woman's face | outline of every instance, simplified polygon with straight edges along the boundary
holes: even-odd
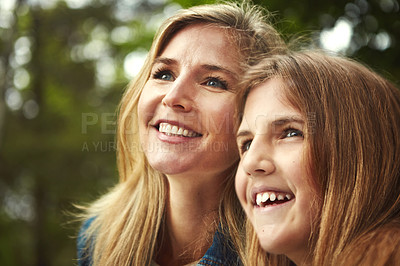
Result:
[[[238,63],[239,54],[224,30],[219,28],[200,24],[186,27],[180,31],[172,38],[159,57],[156,58],[151,71],[151,75],[144,88],[139,101],[138,109],[140,138],[143,149],[151,166],[168,176],[183,175],[207,176],[212,177],[225,175],[238,159],[233,122],[235,95],[232,89],[236,84],[241,73]]]
[[[315,195],[309,182],[303,158],[305,145],[303,134],[306,118],[284,101],[283,84],[279,79],[272,79],[252,89],[249,94],[245,105],[244,116],[237,135],[237,140],[241,156],[241,160],[237,172],[235,184],[237,195],[247,215],[254,227],[262,248],[271,253],[286,255],[297,263],[301,262],[308,251],[308,241],[311,230],[311,222],[316,213],[312,206]]]

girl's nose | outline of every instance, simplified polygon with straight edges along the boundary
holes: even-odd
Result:
[[[273,159],[271,155],[272,154],[269,150],[265,145],[257,145],[257,146],[253,144],[243,157],[241,165],[242,165],[244,171],[251,177],[266,176],[272,173],[276,170],[275,165]]]

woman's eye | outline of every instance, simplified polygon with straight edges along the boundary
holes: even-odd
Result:
[[[205,83],[206,86],[221,88],[225,90],[229,89],[228,88],[227,82],[224,81],[218,78],[209,78]]]
[[[158,71],[153,75],[154,79],[157,79],[169,81],[173,81],[174,79],[174,78],[171,72],[167,71]]]
[[[291,128],[290,128],[288,129],[287,129],[283,132],[282,137],[284,138],[301,137],[303,138],[304,136],[303,137],[303,132],[300,130],[295,129]]]

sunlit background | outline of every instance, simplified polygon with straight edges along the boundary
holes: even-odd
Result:
[[[69,223],[73,218],[66,213],[76,211],[71,204],[91,202],[118,180],[115,162],[115,111],[125,87],[131,78],[137,74],[149,49],[154,34],[161,22],[181,8],[215,1],[171,0],[0,0],[0,242],[0,265],[73,265],[75,257],[75,239],[77,224]],[[399,85],[400,63],[400,16],[398,0],[365,0],[343,1],[253,0],[274,12],[274,22],[287,40],[304,35],[317,46],[335,53],[345,54],[364,62]]]

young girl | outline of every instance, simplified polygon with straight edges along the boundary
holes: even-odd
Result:
[[[347,59],[331,56],[318,52],[300,52],[266,59],[249,70],[245,78],[245,89],[239,97],[239,114],[243,113],[237,137],[241,160],[236,177],[236,193],[251,223],[248,227],[247,265],[333,265],[394,265],[400,261],[400,92],[394,85],[360,64]]]
[[[267,23],[259,8],[248,4],[213,4],[182,10],[164,22],[156,35],[146,61],[140,72],[129,86],[122,99],[119,112],[117,137],[118,143],[118,166],[120,181],[112,190],[90,206],[83,217],[86,221],[81,230],[78,240],[78,265],[184,265],[188,264],[225,265],[240,265],[239,254],[241,250],[241,229],[244,216],[234,192],[234,175],[239,157],[236,146],[233,114],[237,84],[243,73],[243,65],[252,64],[262,53],[286,50],[276,30]]]

